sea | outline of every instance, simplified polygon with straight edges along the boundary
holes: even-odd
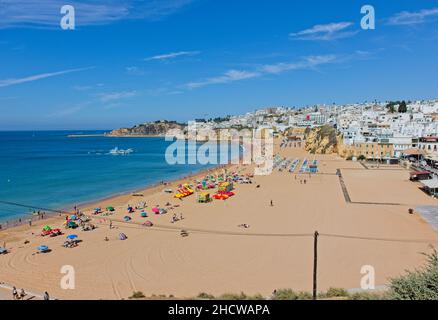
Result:
[[[164,181],[174,180],[212,167],[216,164],[168,164],[165,158],[165,152],[172,142],[159,137],[103,137],[104,131],[18,131],[12,132],[0,131],[0,222],[16,220],[24,218],[39,208],[58,210],[72,209],[74,205],[85,203],[132,191]],[[109,153],[116,148],[123,150],[132,149],[131,153],[123,155]],[[230,156],[230,147],[227,151],[219,149],[214,156],[219,157],[225,152]],[[71,137],[71,135],[82,135],[79,137]]]

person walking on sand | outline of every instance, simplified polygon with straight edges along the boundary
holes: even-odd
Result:
[[[43,300],[50,300],[50,297],[47,291],[45,291],[44,294],[43,298],[45,299]]]
[[[274,206],[273,201],[274,200],[270,200],[270,206],[273,207]]]
[[[26,295],[26,294],[23,288],[22,288],[20,292],[20,299],[23,300]]]
[[[19,297],[18,296],[17,290],[15,286],[13,286],[12,292],[12,296],[13,300],[15,300]]]
[[[109,229],[112,229],[113,225],[112,224],[112,220],[110,220]]]

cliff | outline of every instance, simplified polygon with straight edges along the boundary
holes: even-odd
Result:
[[[339,138],[336,131],[337,130],[330,126],[324,126],[317,128],[313,129],[307,132],[305,140],[305,149],[311,153],[322,154],[326,154],[337,153],[337,149]]]
[[[158,121],[154,122],[150,122],[142,124],[136,125],[131,128],[122,128],[113,130],[106,135],[109,136],[119,137],[122,136],[163,136],[167,133],[172,130],[176,131],[179,130],[184,130],[185,126],[174,121]]]

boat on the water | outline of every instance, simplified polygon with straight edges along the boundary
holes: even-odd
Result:
[[[128,149],[119,149],[118,147],[114,147],[116,148],[110,150],[109,153],[109,154],[114,155],[126,155],[132,153],[134,150],[130,148]]]

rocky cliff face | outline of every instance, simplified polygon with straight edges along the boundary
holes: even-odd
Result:
[[[327,126],[321,126],[323,127],[316,128],[309,131],[306,136],[305,145],[305,149],[310,152],[318,154],[326,154],[337,153],[337,147],[339,138],[336,131],[333,127]]]
[[[169,131],[171,132],[175,132],[179,130],[184,130],[185,126],[181,124],[175,122],[163,121],[153,122],[141,124],[135,126],[131,128],[126,128],[116,129],[107,134],[109,136],[162,136],[166,135]]]

